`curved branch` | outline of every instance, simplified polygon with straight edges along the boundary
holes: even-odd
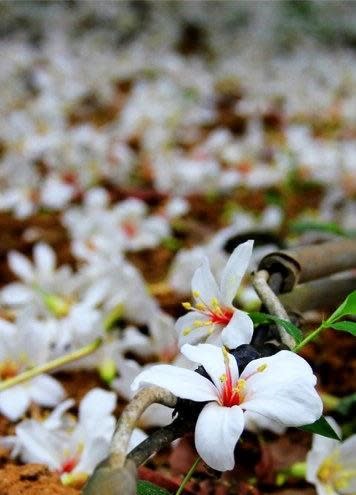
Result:
[[[125,408],[118,421],[115,432],[112,439],[108,458],[97,466],[84,488],[83,495],[134,495],[136,492],[136,479],[137,477],[136,464],[132,459],[126,459],[128,444],[133,430],[140,416],[151,404],[158,403],[173,408],[177,405],[177,399],[171,392],[159,387],[148,387],[139,391]]]
[[[263,303],[266,307],[270,314],[287,321],[290,321],[287,313],[285,309],[280,301],[267,282],[269,275],[266,270],[260,270],[253,276],[253,285],[258,295]],[[281,341],[284,344],[290,349],[294,348],[295,344],[293,337],[286,332],[282,326],[277,324],[278,329]]]

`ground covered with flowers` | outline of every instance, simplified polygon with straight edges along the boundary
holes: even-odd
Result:
[[[249,276],[266,254],[279,249],[356,237],[356,103],[355,4],[351,2],[246,2],[80,1],[71,2],[1,2],[0,41],[2,55],[0,77],[0,495],[79,494],[95,467],[107,456],[116,421],[139,388],[153,383],[169,390],[196,413],[197,427],[150,459],[137,471],[140,477],[174,494],[199,454],[202,460],[182,493],[207,495],[250,494],[356,494],[355,398],[356,364],[353,333],[327,329],[296,355],[275,340],[276,324],[268,323],[272,338],[266,340],[250,314],[262,308]],[[328,318],[344,298],[331,291],[326,297],[284,299],[293,311],[293,320],[306,334]],[[172,408],[155,404],[146,409],[131,437],[128,452],[157,429],[172,422]],[[294,428],[316,422],[323,410],[331,427],[345,439],[342,443]],[[16,383],[16,376],[39,369],[43,371]]]

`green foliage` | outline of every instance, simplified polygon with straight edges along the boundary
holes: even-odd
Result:
[[[327,421],[324,416],[321,416],[317,421],[312,424],[299,427],[302,430],[316,434],[333,439],[337,440],[341,440],[337,434]]]
[[[290,322],[279,318],[275,316],[264,313],[258,312],[250,312],[249,314],[254,324],[271,323],[276,323],[281,325],[287,333],[291,335],[294,339],[298,345],[303,339],[302,333],[300,329]]]
[[[350,294],[349,294],[343,302],[328,319],[324,322],[323,326],[329,326],[337,320],[344,316],[351,315],[356,315],[356,291],[354,291]],[[337,328],[340,329],[342,328]],[[348,331],[350,330],[345,330]]]
[[[163,247],[167,248],[168,249],[173,252],[175,252],[179,250],[182,246],[182,242],[178,239],[172,236],[171,236],[163,239],[161,243]]]
[[[137,484],[137,495],[170,495],[170,493],[166,490],[152,483],[147,481],[139,480]]]
[[[334,329],[344,331],[349,333],[353,335],[354,336],[356,336],[356,322],[346,321],[342,321],[338,322],[330,324],[330,327]]]
[[[306,220],[302,221],[295,221],[290,223],[290,229],[294,232],[300,234],[310,231],[316,231],[330,233],[340,235],[345,235],[344,230],[337,224],[333,222],[321,222],[310,220]]]

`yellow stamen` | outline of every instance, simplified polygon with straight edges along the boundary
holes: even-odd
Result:
[[[215,309],[219,309],[220,306],[219,303],[218,299],[215,296],[213,299],[212,297],[211,304],[212,308]]]
[[[62,484],[66,486],[70,486],[74,488],[81,489],[84,485],[86,482],[88,478],[88,474],[83,472],[79,472],[75,473],[66,473],[61,476],[61,480]]]
[[[228,364],[229,362],[229,354],[226,348],[224,347],[226,346],[222,346],[222,351],[225,364]]]
[[[266,370],[268,366],[267,363],[263,363],[265,364],[260,365],[257,369],[258,372],[262,372]]]
[[[183,302],[182,305],[184,308],[184,309],[189,310],[193,309],[192,308],[192,306],[190,302]]]
[[[199,298],[200,294],[200,292],[195,290],[195,291],[192,292],[192,293],[194,297],[195,298]]]
[[[182,333],[184,337],[185,336],[189,335],[189,334],[192,330],[192,328],[190,327],[186,327],[185,330],[184,328]]]

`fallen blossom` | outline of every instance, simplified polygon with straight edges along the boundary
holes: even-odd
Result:
[[[46,362],[49,355],[49,348],[48,341],[41,331],[28,317],[24,315],[17,319],[16,325],[0,319],[0,376],[1,380],[15,377],[22,372],[32,367]],[[47,407],[54,407],[64,398],[65,392],[60,383],[52,377],[46,374],[42,374],[26,382],[19,384],[0,392],[0,412],[12,421],[16,421],[22,417],[32,402]]]
[[[312,447],[307,456],[307,469],[306,480],[315,485],[318,495],[323,495],[356,494],[356,435],[353,435],[343,442],[314,434]],[[329,417],[327,419],[329,423],[340,437],[342,431],[333,418]]]
[[[236,309],[232,304],[243,276],[248,266],[252,253],[253,241],[247,241],[236,248],[229,259],[222,273],[219,287],[211,272],[208,260],[204,258],[200,267],[195,271],[192,281],[192,292],[194,300],[194,304],[187,302],[182,304],[190,312],[177,320],[176,327],[179,334],[179,344],[194,343],[205,340],[216,345],[222,344],[231,349],[243,344],[247,344],[251,342],[253,331],[253,323],[246,312]]]
[[[245,411],[249,411],[266,417],[284,426],[300,426],[314,422],[322,415],[322,402],[315,389],[316,379],[309,365],[303,358],[289,351],[282,351],[272,356],[251,361],[240,375],[235,358],[224,349],[208,344],[200,344],[196,346],[185,344],[180,351],[189,359],[202,365],[210,378],[209,379],[193,371],[169,365],[158,365],[144,371],[134,380],[132,387],[134,391],[147,384],[157,385],[167,389],[180,398],[201,402],[206,402],[197,420],[195,431],[195,443],[198,453],[209,466],[220,471],[231,470],[235,464],[234,450],[245,426]]]
[[[66,485],[79,480],[84,482],[98,464],[108,455],[110,442],[115,429],[115,419],[112,414],[116,403],[116,396],[113,392],[109,392],[95,387],[81,401],[77,420],[67,412],[74,404],[74,400],[68,400],[58,406],[46,420],[40,421],[32,419],[23,421],[16,426],[15,435],[10,437],[4,437],[1,442],[3,446],[12,449],[12,457],[20,457],[23,462],[44,464],[61,475],[62,480]]]

